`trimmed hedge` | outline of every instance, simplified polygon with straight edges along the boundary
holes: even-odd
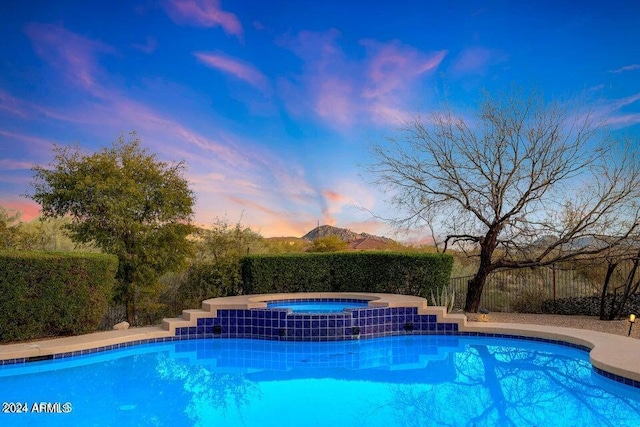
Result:
[[[0,255],[0,313],[3,320],[0,324],[0,342],[4,342],[57,336],[74,335],[90,332],[97,329],[111,299],[118,265],[117,257],[111,255],[78,253],[13,251],[7,252],[2,251]]]
[[[254,255],[243,257],[241,265],[243,282],[243,294],[299,292],[361,292],[394,293],[429,297],[432,290],[436,291],[448,285],[454,259],[449,254],[426,254],[366,251],[360,252],[309,253],[302,254]]]

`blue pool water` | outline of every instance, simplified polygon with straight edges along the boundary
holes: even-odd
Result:
[[[2,402],[25,403],[29,410],[38,402],[68,404],[69,413],[0,413],[0,425],[121,426],[167,426],[188,425],[263,426],[267,425],[344,426],[640,426],[640,390],[610,380],[593,372],[586,352],[567,347],[531,341],[477,337],[413,335],[355,341],[309,343],[232,339],[178,341],[143,345],[81,357],[0,367],[0,393]]]
[[[367,301],[319,301],[294,300],[292,301],[275,301],[267,303],[267,308],[272,308],[276,309],[281,308],[290,308],[293,312],[302,313],[330,313],[341,312],[348,309],[367,307],[368,303]]]

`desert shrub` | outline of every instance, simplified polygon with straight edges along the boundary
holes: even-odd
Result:
[[[118,264],[116,256],[102,254],[12,251],[0,253],[0,308],[4,321],[0,322],[0,341],[4,342],[56,336],[75,335],[93,331],[97,329],[111,299]]]
[[[523,313],[543,313],[543,304],[550,296],[547,290],[540,286],[529,286],[521,289],[512,296],[511,307],[513,311]]]
[[[344,241],[338,236],[334,235],[320,237],[314,240],[309,248],[309,252],[331,252],[342,251],[348,249],[349,245],[348,243]]]

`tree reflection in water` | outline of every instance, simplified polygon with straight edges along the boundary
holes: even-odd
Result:
[[[592,371],[590,363],[586,360],[577,360],[572,356],[553,354],[548,351],[514,347],[471,344],[467,352],[451,354],[456,372],[456,379],[449,383],[419,385],[413,384],[389,385],[390,399],[387,404],[395,409],[401,425],[410,426],[428,426],[432,425],[449,426],[544,426],[559,425],[574,426],[578,425],[609,426],[637,425],[640,421],[640,402],[637,397],[631,398],[622,393],[613,394],[598,385],[608,381]]]
[[[7,401],[73,402],[73,412],[58,420],[66,426],[105,425],[360,425],[369,427],[414,426],[640,426],[640,390],[619,384],[594,373],[585,352],[538,342],[451,336],[404,336],[380,339],[322,343],[292,343],[256,340],[195,340],[141,346],[65,360],[1,367],[0,372],[0,390]],[[35,418],[15,416],[2,425],[32,425]]]
[[[183,389],[190,397],[184,410],[194,424],[205,422],[212,414],[217,412],[224,418],[229,411],[235,411],[237,416],[242,419],[244,413],[253,402],[260,399],[260,389],[256,383],[248,379],[244,373],[217,373],[203,365],[196,364],[189,365],[170,357],[162,357],[157,364],[157,371],[162,379],[169,381],[174,381],[182,385]]]

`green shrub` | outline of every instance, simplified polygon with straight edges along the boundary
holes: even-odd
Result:
[[[0,341],[3,342],[48,337],[80,334],[96,330],[104,314],[111,299],[118,264],[115,256],[96,254],[12,251],[13,252],[0,252],[0,311],[4,319],[0,324]]]
[[[295,292],[372,292],[417,295],[427,298],[432,290],[438,291],[448,285],[453,259],[450,255],[415,253],[383,252],[361,252],[313,253],[301,254],[255,255],[243,257],[242,266],[243,294]]]
[[[189,266],[179,286],[176,294],[181,305],[185,307],[199,307],[202,301],[206,299],[224,296],[237,295],[241,290],[240,262],[235,259],[229,259],[224,261],[207,261],[195,263]]]

